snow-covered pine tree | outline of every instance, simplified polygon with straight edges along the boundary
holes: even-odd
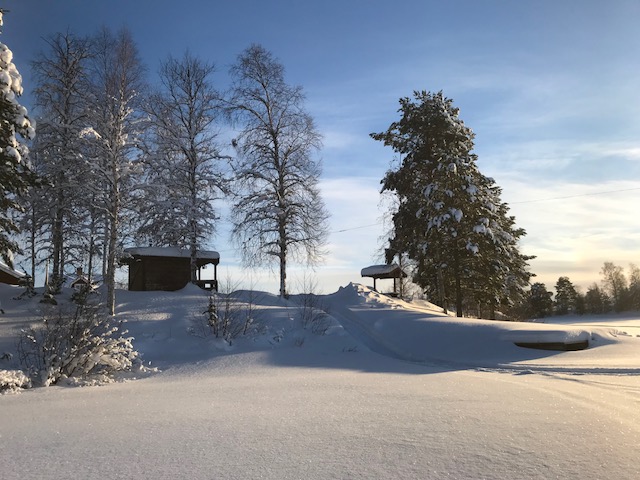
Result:
[[[188,248],[191,253],[191,281],[196,282],[197,266],[196,262],[197,254],[214,233],[216,216],[213,203],[225,189],[224,169],[219,165],[222,158],[218,151],[215,122],[219,105],[219,97],[210,80],[215,68],[186,52],[181,59],[168,58],[160,67],[161,89],[149,97],[146,107],[151,128],[150,146],[145,162],[146,168],[145,183],[140,186],[142,210],[138,239],[155,246],[175,246]]]
[[[520,292],[528,282],[530,275],[526,270],[528,257],[521,255],[516,242],[526,233],[521,229],[516,229],[513,217],[508,216],[508,206],[500,200],[500,190],[492,179],[481,174],[476,164],[477,158],[473,151],[474,134],[459,117],[459,110],[442,93],[416,92],[413,98],[400,98],[401,119],[391,124],[386,132],[371,134],[372,138],[392,147],[402,158],[397,169],[388,171],[382,182],[382,190],[394,192],[398,196],[397,209],[393,215],[394,231],[390,247],[397,252],[407,252],[417,265],[414,281],[431,292],[445,308],[451,303],[455,303],[457,315],[462,316],[464,307],[475,303],[484,307],[492,314],[499,303]]]
[[[13,213],[23,211],[20,198],[36,180],[28,162],[28,149],[26,142],[35,136],[34,126],[29,118],[26,108],[21,105],[17,99],[23,92],[22,78],[14,64],[12,51],[4,44],[0,42],[0,257],[6,263],[13,267],[13,254],[21,249],[11,235],[19,232],[18,226],[14,218]],[[2,26],[4,10],[0,9],[0,29]]]
[[[495,319],[496,309],[501,306],[511,307],[521,303],[524,297],[532,275],[528,270],[528,261],[535,257],[523,255],[520,251],[518,243],[521,237],[525,235],[525,230],[515,227],[515,217],[510,215],[508,205],[500,200],[501,190],[492,178],[484,176],[478,172],[477,184],[481,186],[477,191],[480,204],[479,221],[473,228],[479,252],[472,257],[474,268],[469,280],[467,309],[477,308],[479,317]]]
[[[262,265],[276,265],[280,275],[280,296],[287,297],[287,264],[291,259],[313,264],[321,259],[326,241],[328,215],[320,195],[318,184],[321,171],[320,163],[311,155],[321,147],[321,138],[310,115],[303,109],[304,96],[301,87],[292,87],[285,82],[283,65],[260,45],[252,45],[241,54],[231,70],[233,82],[231,94],[227,102],[228,111],[232,119],[240,125],[241,130],[235,144],[238,155],[234,163],[235,185],[234,190],[237,195],[232,209],[233,237],[241,249],[245,264],[253,266]]]

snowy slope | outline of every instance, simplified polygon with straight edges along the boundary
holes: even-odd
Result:
[[[262,308],[261,334],[225,346],[211,337],[199,338],[186,333],[206,306],[206,294],[195,288],[177,292],[118,292],[118,317],[126,321],[145,359],[163,371],[138,380],[87,388],[49,387],[0,396],[0,451],[2,455],[2,478],[87,478],[294,479],[359,478],[458,479],[640,478],[637,447],[640,441],[639,339],[631,334],[640,323],[637,319],[589,319],[581,325],[521,324],[454,319],[441,314],[436,307],[408,304],[379,295],[359,285],[350,285],[322,299],[334,322],[327,335],[320,337],[298,327],[296,303],[265,294],[253,298]],[[586,334],[595,341],[589,349],[576,352],[548,352],[514,347],[512,336],[541,335],[555,339]],[[0,317],[0,348],[10,348],[15,330],[38,304],[10,300],[14,292],[0,286],[0,299],[7,314]]]
[[[346,329],[376,351],[399,359],[416,362],[470,368],[479,367],[584,372],[640,373],[640,339],[633,335],[640,335],[640,318],[630,318],[622,322],[616,318],[616,326],[584,322],[580,325],[553,323],[509,322],[454,318],[445,314],[436,306],[423,307],[384,296],[360,285],[350,285],[329,296],[330,311]],[[588,339],[590,346],[587,350],[560,352],[521,348],[514,343],[571,343]]]

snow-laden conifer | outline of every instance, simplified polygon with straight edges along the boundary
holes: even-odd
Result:
[[[18,102],[18,97],[23,93],[22,78],[13,62],[13,52],[4,44],[0,42],[0,258],[9,265],[13,266],[13,253],[19,251],[19,247],[12,236],[18,233],[19,229],[12,214],[24,210],[19,196],[24,194],[35,179],[31,171],[28,158],[29,151],[26,142],[35,137],[35,128],[28,115],[27,109]],[[4,13],[0,8],[0,28],[2,25]]]
[[[457,314],[461,316],[465,305],[482,305],[492,314],[498,304],[521,291],[528,283],[529,275],[526,271],[528,257],[520,254],[517,243],[525,230],[516,228],[514,219],[508,215],[508,206],[500,200],[500,189],[492,178],[484,176],[478,169],[473,148],[474,133],[460,118],[452,100],[439,93],[424,92],[414,92],[414,98],[400,98],[400,120],[392,123],[386,132],[372,134],[373,138],[393,148],[402,157],[397,169],[389,170],[382,181],[382,190],[393,192],[398,196],[397,209],[393,214],[394,232],[391,241],[391,250],[398,252],[407,252],[417,265],[415,281],[426,289],[446,307],[450,302],[456,305]]]

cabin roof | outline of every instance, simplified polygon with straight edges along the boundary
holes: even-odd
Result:
[[[189,250],[176,247],[132,247],[125,249],[125,253],[132,257],[154,257],[177,258],[190,258],[191,254]],[[197,259],[204,260],[219,261],[220,257],[219,253],[215,251],[198,250],[197,253]]]

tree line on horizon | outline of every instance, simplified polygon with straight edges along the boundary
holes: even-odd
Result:
[[[232,237],[248,266],[273,265],[280,273],[280,295],[287,296],[287,263],[294,260],[315,264],[322,254],[327,237],[327,213],[319,192],[320,163],[314,155],[321,147],[321,137],[311,116],[305,111],[303,88],[286,83],[283,65],[265,48],[255,43],[242,52],[229,70],[231,86],[225,93],[215,89],[215,65],[186,52],[181,58],[168,57],[159,64],[156,86],[152,86],[132,35],[125,27],[116,33],[105,28],[85,38],[66,31],[44,39],[43,51],[31,63],[35,84],[37,135],[31,125],[17,127],[15,121],[31,122],[15,98],[22,93],[21,79],[11,60],[0,64],[0,82],[4,81],[3,71],[9,71],[15,79],[11,105],[2,104],[2,114],[12,118],[2,129],[1,211],[0,256],[11,266],[14,252],[29,260],[32,279],[38,267],[46,264],[49,290],[59,292],[67,270],[81,266],[90,275],[100,276],[107,287],[107,307],[113,314],[115,302],[115,272],[126,244],[184,248],[190,250],[192,281],[196,280],[196,255],[210,242],[220,218],[217,202],[224,198],[232,204]],[[235,136],[228,146],[219,130],[230,125]],[[23,153],[22,161],[15,162],[10,146]],[[15,132],[22,135],[22,143],[15,140]]]
[[[575,314],[579,315],[592,314],[600,314],[613,312],[640,311],[640,268],[633,263],[629,264],[627,276],[623,268],[611,262],[605,262],[600,272],[602,279],[600,286],[597,282],[592,283],[587,289],[585,293],[580,292],[573,284],[567,276],[560,276],[555,285],[555,298],[553,292],[548,291],[546,285],[540,282],[533,283],[525,299],[515,310],[516,316],[520,318],[542,318],[555,315]]]

